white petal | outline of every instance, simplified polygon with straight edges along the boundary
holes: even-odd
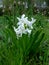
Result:
[[[32,19],[31,23],[32,21],[32,24],[37,20],[33,18]]]
[[[25,14],[24,14],[21,16],[22,20],[25,16]]]
[[[21,21],[16,24],[18,25],[22,25],[22,22]]]
[[[17,18],[19,22],[20,20],[22,19],[18,17]]]
[[[31,34],[31,29],[30,31],[27,27],[26,32],[29,34]]]

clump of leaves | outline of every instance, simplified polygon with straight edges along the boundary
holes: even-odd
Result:
[[[13,65],[11,64],[16,65],[29,65],[30,61],[37,53],[38,51],[39,53],[39,47],[43,38],[45,34],[40,30],[37,30],[33,35],[33,31],[32,33],[29,38],[28,35],[24,35],[19,39],[17,39],[13,29],[12,28],[10,29],[8,28],[4,30],[4,33],[6,37],[5,38],[4,42],[0,43],[1,44],[0,51],[0,55],[1,59],[0,60],[0,65],[4,64],[5,65]]]

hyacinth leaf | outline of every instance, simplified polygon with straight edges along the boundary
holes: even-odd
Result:
[[[38,30],[40,31],[36,31],[34,35],[32,33],[29,39],[29,42],[26,50],[26,54],[28,52],[30,52],[29,49],[31,50],[33,45],[34,45],[36,40],[38,40],[38,38],[40,34],[42,31],[43,30]],[[39,43],[39,45],[40,45],[40,44]]]
[[[8,35],[9,33],[9,35],[12,39],[12,41],[15,45],[17,43],[17,39],[13,30],[13,29],[6,28],[8,29],[6,29],[7,33]]]
[[[4,17],[6,18],[6,22],[8,19],[8,24],[10,28],[12,28],[10,27],[14,24],[13,23],[10,16],[5,15]]]
[[[35,34],[33,37],[35,38],[33,39],[38,38],[35,40],[33,40],[34,44],[33,42],[31,46],[30,46],[28,51],[26,51],[30,53],[28,54],[31,55],[31,58],[26,65],[30,65],[29,64],[32,60],[34,55],[35,56],[39,51],[40,44],[43,44],[41,43],[43,39],[45,34],[38,31],[37,31]],[[37,34],[37,32],[40,32],[38,33],[37,37],[35,35]],[[39,37],[40,37],[40,38],[39,39]]]
[[[39,47],[41,42],[42,41],[44,37],[44,33],[37,31],[33,37],[32,39],[33,39],[31,47],[31,52],[35,55],[38,50]],[[41,35],[41,33],[42,33],[42,34]],[[40,37],[40,38],[39,39],[39,37]]]
[[[38,39],[34,44],[32,47],[33,52],[36,54],[36,51],[37,53],[41,42],[42,45],[41,41],[43,40],[45,34],[43,32],[40,37],[39,39],[38,37]]]
[[[22,51],[21,47],[19,47],[17,43],[17,40],[15,35],[11,29],[7,28],[4,32],[6,37],[7,37],[6,42],[5,40],[6,43],[4,43],[5,49],[4,47],[5,50],[3,51],[6,52],[5,59],[5,64],[17,65],[22,65],[22,59],[23,55],[22,56]],[[9,35],[11,39],[12,37],[12,42],[10,43],[8,43],[8,39]],[[6,63],[6,59],[7,60],[10,62],[8,63]],[[8,58],[11,60],[12,61],[9,61]],[[4,59],[2,62],[4,63]],[[18,50],[17,47],[17,45],[18,46]],[[1,54],[5,55],[2,53],[1,53]],[[7,59],[6,56],[6,54],[7,55]],[[21,60],[19,60],[20,58]],[[6,44],[6,47],[5,45]],[[7,53],[8,53],[9,54],[7,54]],[[19,61],[19,62],[18,63],[18,61]],[[16,64],[16,62],[17,62],[17,63]],[[13,64],[11,64],[11,63],[12,63]]]

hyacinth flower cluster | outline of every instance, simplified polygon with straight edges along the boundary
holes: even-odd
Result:
[[[23,34],[27,34],[30,35],[33,28],[33,23],[37,20],[33,18],[32,17],[30,22],[28,19],[29,18],[24,16],[26,15],[24,14],[20,17],[22,18],[17,17],[18,21],[17,26],[19,27],[15,28],[17,27],[14,27],[14,30],[16,34],[17,38],[22,37]]]

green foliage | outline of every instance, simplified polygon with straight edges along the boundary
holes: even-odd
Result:
[[[4,32],[6,37],[6,39],[5,37],[4,43],[1,43],[5,45],[1,45],[4,47],[0,49],[1,53],[0,51],[1,59],[2,59],[1,62],[2,60],[1,65],[3,63],[5,65],[10,65],[14,64],[12,65],[22,65],[23,64],[24,65],[28,63],[29,61],[30,60],[29,58],[27,63],[27,59],[25,59],[29,56],[30,52],[32,55],[31,50],[33,53],[33,57],[35,53],[36,55],[36,51],[37,52],[41,42],[44,36],[43,37],[43,33],[41,34],[41,38],[39,40],[38,37],[40,33],[40,31],[37,31],[33,36],[32,34],[32,38],[30,37],[29,39],[27,35],[23,35],[22,38],[18,39],[20,40],[16,39],[16,35],[15,35],[13,30],[12,32],[12,30],[7,28],[7,30],[6,28]],[[36,39],[37,41],[35,44]],[[37,35],[37,39],[36,37]],[[38,42],[38,46],[37,44]],[[5,50],[2,50],[3,49]],[[3,56],[2,57],[2,55],[3,55]],[[4,59],[3,60],[3,58],[4,58]],[[8,62],[7,63],[7,61],[8,61]],[[11,64],[11,63],[12,63],[12,64]]]
[[[4,65],[2,64],[7,65],[32,65],[32,64],[36,65],[40,64],[40,65],[44,64],[42,65],[49,65],[47,63],[48,59],[49,51],[48,52],[49,46],[47,49],[47,46],[45,46],[49,44],[49,40],[48,42],[49,38],[48,40],[49,36],[48,37],[49,33],[48,35],[49,31],[49,26],[47,22],[46,23],[46,18],[41,16],[42,15],[37,15],[33,17],[37,19],[37,20],[35,24],[34,23],[34,28],[29,38],[28,35],[23,35],[21,38],[17,39],[16,35],[13,29],[13,26],[16,26],[15,22],[16,24],[17,22],[17,18],[16,20],[13,24],[13,20],[14,21],[12,16],[6,16],[0,17],[0,65]],[[47,42],[45,42],[46,40]],[[46,43],[46,45],[44,44]]]

